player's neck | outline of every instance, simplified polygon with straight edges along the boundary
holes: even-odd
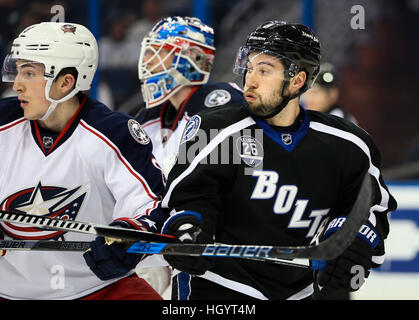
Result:
[[[77,111],[80,105],[79,99],[75,96],[69,100],[58,104],[56,108],[50,115],[46,120],[38,120],[39,125],[44,128],[48,129],[55,132],[61,132],[65,127]]]
[[[273,117],[266,120],[268,124],[276,126],[283,127],[291,126],[295,121],[299,114],[300,110],[299,103],[299,98],[294,98],[296,99],[292,99],[282,111]]]
[[[169,99],[171,103],[175,108],[178,111],[182,103],[188,96],[193,88],[193,86],[187,86],[189,87],[185,87],[180,90]]]

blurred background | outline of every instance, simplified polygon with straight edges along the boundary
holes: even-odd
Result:
[[[281,20],[306,24],[315,30],[322,45],[322,61],[333,64],[339,76],[339,106],[356,119],[357,124],[370,133],[381,152],[384,178],[399,204],[398,210],[391,214],[391,232],[387,244],[387,259],[381,269],[372,273],[365,286],[353,295],[353,299],[419,299],[419,92],[419,0],[205,0],[73,0],[61,1],[39,0],[0,0],[0,56],[2,60],[7,53],[14,38],[27,26],[44,21],[63,21],[82,24],[88,27],[96,37],[99,45],[100,63],[90,95],[101,100],[113,109],[133,115],[142,107],[142,100],[137,72],[137,63],[142,38],[159,19],[173,15],[195,16],[214,27],[217,51],[211,81],[230,81],[241,85],[241,81],[231,72],[236,52],[250,31],[267,20]],[[0,83],[0,97],[15,95],[6,83]]]

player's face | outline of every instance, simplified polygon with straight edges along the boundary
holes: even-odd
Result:
[[[284,83],[284,68],[280,60],[267,54],[251,53],[249,57],[245,79],[244,92],[244,96],[252,113],[258,116],[264,116],[268,115],[281,103],[282,99],[281,94]]]
[[[30,62],[23,60],[16,61],[17,73],[13,86],[13,90],[18,93],[18,98],[24,111],[24,118],[31,120],[36,120],[41,118],[45,113],[50,103],[45,97],[45,91],[46,81],[44,77],[44,65],[42,64]]]
[[[157,53],[153,50],[147,50],[145,54],[144,61],[145,62],[147,66],[147,70],[148,70],[153,74],[157,73],[162,72],[169,69],[171,66],[173,62],[174,57],[170,50],[165,48],[161,48]]]

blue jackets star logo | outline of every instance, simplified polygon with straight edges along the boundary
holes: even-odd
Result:
[[[85,197],[87,193],[86,186],[80,186],[70,189],[54,186],[43,186],[40,181],[37,186],[24,189],[17,192],[7,197],[1,202],[0,207],[3,210],[11,211],[67,220],[75,220]],[[28,240],[33,239],[56,239],[63,235],[66,231],[53,231],[35,227],[27,226],[5,222],[2,222],[1,225],[3,232],[12,238]]]

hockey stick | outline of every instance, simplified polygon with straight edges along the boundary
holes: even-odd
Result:
[[[0,250],[26,251],[32,250],[39,251],[86,251],[90,246],[90,241],[67,241],[29,240],[0,240]]]
[[[84,252],[90,248],[90,241],[65,241],[43,240],[0,240],[0,250],[17,251],[56,251],[79,252]],[[297,267],[308,268],[309,264],[308,260],[296,261],[290,261],[286,260],[276,259],[275,263]],[[152,245],[156,245],[158,243],[148,243]],[[127,252],[136,253],[138,252],[127,251]],[[274,262],[271,259],[270,262]],[[130,245],[127,247],[130,248]]]
[[[342,254],[354,239],[357,233],[367,218],[372,202],[372,190],[370,177],[368,172],[364,178],[356,200],[351,210],[341,228],[325,240],[316,245],[302,246],[269,246],[247,245],[211,244],[190,244],[168,243],[134,243],[127,252],[138,253],[173,255],[206,256],[213,257],[229,257],[253,259],[274,262],[278,259],[294,259],[298,258],[324,260],[331,260]]]
[[[212,257],[238,258],[268,262],[305,268],[309,268],[309,261],[303,257],[298,261],[285,260],[294,258],[292,258],[273,256],[270,252],[271,249],[277,247],[268,246],[246,245],[232,245],[216,243],[214,244],[190,244],[176,243],[178,244],[136,242],[126,251],[129,253],[155,254],[174,255],[201,256]]]
[[[69,231],[119,239],[134,241],[172,242],[176,239],[174,236],[155,233],[131,229],[103,225],[77,221],[56,219],[42,216],[0,210],[0,221],[2,221],[29,225],[43,229]]]
[[[90,248],[90,242],[86,241],[70,241],[36,240],[0,240],[0,250],[25,251],[63,251],[84,252]],[[304,261],[298,262],[276,259],[276,263],[284,265],[288,265],[305,268],[309,267],[308,261]],[[158,243],[146,243],[152,245],[158,245]],[[133,252],[127,249],[127,252],[134,253],[140,253],[138,252]],[[270,259],[270,263],[274,261]]]
[[[45,217],[5,211],[0,210],[0,220],[26,224],[48,229],[80,232],[133,241],[153,241],[162,243],[134,243],[127,252],[136,253],[178,255],[244,258],[274,262],[280,259],[294,259],[298,258],[305,259],[331,260],[342,254],[354,239],[358,231],[367,218],[372,202],[372,193],[370,176],[366,174],[355,202],[342,227],[328,238],[316,245],[302,246],[270,246],[248,245],[208,244],[177,244],[171,243],[176,239],[172,236],[114,227],[104,226],[81,222],[53,219]]]

